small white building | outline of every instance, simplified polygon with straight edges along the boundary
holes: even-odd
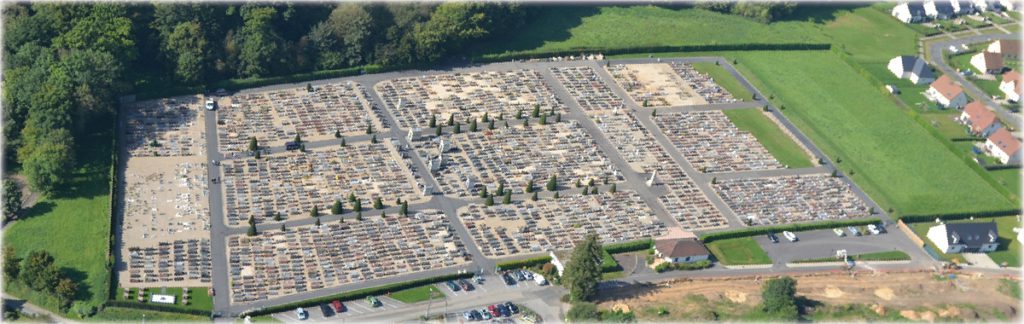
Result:
[[[1024,87],[1022,87],[1021,78],[1021,74],[1016,71],[1010,71],[1003,74],[1003,78],[1000,84],[999,89],[1004,93],[1006,98],[1012,102],[1019,102],[1022,94],[1024,94]]]
[[[943,107],[952,108],[960,108],[967,104],[968,98],[961,87],[955,84],[951,78],[947,75],[944,75],[933,81],[925,94],[932,100],[936,102]]]
[[[910,80],[913,84],[924,84],[933,82],[935,79],[935,75],[925,61],[918,57],[905,55],[896,57],[890,60],[887,67],[898,78]]]
[[[1002,55],[998,53],[990,52],[987,51],[976,54],[971,57],[970,64],[983,74],[1000,74],[1004,68]]]
[[[1012,133],[1005,128],[999,128],[986,138],[985,148],[989,153],[989,154],[998,159],[1004,164],[1016,164],[1020,163],[1020,153],[1021,141],[1013,136]]]
[[[894,7],[891,12],[891,15],[901,22],[908,23],[917,23],[923,21],[927,18],[924,7],[921,2],[904,2]]]
[[[697,238],[689,238],[687,239],[662,239],[655,241],[655,252],[656,256],[662,259],[666,262],[677,263],[687,263],[708,260],[710,254],[704,245]]]
[[[980,252],[985,253],[995,251],[999,246],[997,225],[993,222],[985,223],[964,223],[942,224],[929,228],[927,236],[942,253]]]

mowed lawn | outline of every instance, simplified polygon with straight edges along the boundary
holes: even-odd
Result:
[[[730,120],[740,129],[752,133],[763,146],[781,163],[790,168],[799,168],[812,167],[813,165],[809,157],[803,149],[791,138],[782,131],[779,126],[767,117],[760,109],[753,108],[751,109],[725,110],[723,111]]]
[[[763,92],[775,94],[775,105],[785,105],[784,113],[828,155],[843,161],[837,166],[847,173],[854,171],[853,180],[885,208],[891,207],[904,214],[974,212],[978,211],[1010,209],[1016,207],[972,170],[965,163],[909,118],[893,103],[834,54],[826,51],[792,51],[788,52],[734,52],[742,68],[755,76],[754,82]]]
[[[744,265],[769,264],[773,263],[766,253],[754,239],[749,237],[736,238],[717,240],[711,242],[707,244],[708,248],[720,263],[727,265]]]
[[[984,222],[995,221],[997,225],[1000,245],[996,251],[988,253],[989,257],[998,264],[1006,263],[1009,267],[1020,267],[1021,263],[1020,259],[1021,255],[1021,242],[1016,239],[1016,233],[1011,230],[1015,227],[1020,227],[1021,223],[1017,220],[1017,216],[1000,216],[1002,217],[984,218],[978,218],[974,220],[961,220],[946,222],[950,223],[973,222]],[[963,262],[963,257],[958,254],[942,254],[927,237],[927,232],[929,228],[938,225],[933,222],[921,222],[908,224],[915,233],[930,246],[938,252],[943,259],[952,261]]]
[[[812,24],[805,21],[791,21],[763,24],[750,19],[700,9],[684,8],[669,8],[649,6],[612,6],[596,8],[589,6],[546,6],[535,18],[511,35],[503,36],[501,40],[481,46],[477,54],[497,54],[507,52],[539,52],[587,47],[614,48],[641,46],[764,43],[821,43],[827,41]]]
[[[753,100],[751,92],[747,90],[744,86],[723,67],[714,63],[704,62],[697,62],[691,64],[695,69],[710,76],[716,83],[731,94],[735,98],[742,101],[749,101]]]
[[[393,298],[404,303],[414,303],[428,300],[429,299],[443,299],[445,295],[441,290],[434,285],[431,284],[422,286],[406,289],[391,293],[389,297]],[[432,288],[434,292],[430,292]]]
[[[75,300],[97,308],[107,300],[110,281],[107,267],[107,250],[110,234],[109,174],[110,166],[110,133],[92,135],[86,139],[91,145],[81,145],[77,154],[81,167],[76,171],[66,195],[43,198],[23,214],[24,218],[11,223],[4,232],[4,244],[13,247],[17,255],[23,258],[33,250],[44,250],[49,252],[63,273],[76,281],[79,290]],[[7,293],[27,300],[46,309],[59,313],[57,301],[47,294],[31,291],[17,280],[8,286]]]

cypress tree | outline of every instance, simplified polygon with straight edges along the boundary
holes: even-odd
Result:
[[[476,121],[475,119],[470,122],[469,131],[472,132],[476,132],[477,130],[477,119]]]
[[[488,195],[485,200],[485,206],[493,206],[494,202],[493,196],[489,195]]]
[[[540,108],[539,104],[535,104],[534,107],[533,111],[531,115],[533,118],[537,118],[540,117]]]
[[[435,136],[441,136],[442,132],[442,130],[440,126],[439,126],[435,128]]]
[[[488,123],[488,129],[493,130],[495,129],[495,124],[494,120],[490,120]]]
[[[378,209],[379,210],[384,208],[384,206],[380,197],[378,197],[374,199],[373,206],[374,209]]]
[[[538,193],[536,192],[534,192],[531,197],[532,202],[533,201],[537,201],[539,197],[538,198]]]
[[[506,204],[511,204],[512,200],[511,202],[512,195],[511,191],[509,191],[505,193],[502,203],[508,205]]]
[[[601,272],[600,265],[603,255],[601,244],[595,234],[587,234],[583,241],[576,245],[569,260],[565,266],[565,274],[562,280],[563,286],[569,290],[570,301],[574,302],[583,301],[588,301],[595,297],[597,290],[597,285],[601,278]]]
[[[609,187],[609,192],[612,193],[616,193],[617,191],[616,184],[612,184],[610,188]]]
[[[335,200],[333,204],[331,209],[331,213],[336,215],[342,213],[342,202],[339,200]]]
[[[436,115],[431,115],[431,118],[429,122],[429,127],[434,128],[432,127],[436,127]]]
[[[557,175],[552,175],[547,183],[546,188],[549,191],[555,191],[557,188]]]
[[[335,138],[341,138],[342,134],[341,136],[340,130],[336,130],[335,134],[334,135]]]
[[[497,189],[497,193],[495,194],[502,195],[505,193],[504,184],[503,182],[499,182],[498,188]]]
[[[400,212],[399,210],[400,215],[404,216],[408,216],[408,203],[409,202],[405,201],[401,203]]]
[[[479,192],[479,197],[484,198],[485,198],[489,195],[488,194],[486,187],[483,187]]]
[[[448,126],[454,126],[455,121],[454,120],[454,114],[450,114],[448,121]]]
[[[453,133],[458,134],[462,133],[461,132],[461,128],[459,123],[456,123],[454,124]]]
[[[311,217],[319,217],[320,215],[319,213],[318,206],[314,205],[311,211]]]
[[[540,122],[539,120],[540,125],[545,125],[547,124],[546,117],[548,116],[544,115],[541,115],[540,118]]]

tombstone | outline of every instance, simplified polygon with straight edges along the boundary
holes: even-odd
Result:
[[[411,142],[413,141],[417,141],[421,138],[419,137],[420,129],[420,128],[410,128],[408,132],[407,137],[407,141]]]
[[[650,179],[646,182],[647,186],[650,187],[655,183],[655,179],[657,172],[657,170],[654,170],[651,175]]]
[[[397,102],[396,108],[401,108],[403,105],[403,99],[401,98],[399,98]]]
[[[466,181],[465,182],[465,187],[467,191],[473,191],[473,190],[475,186],[476,182],[474,177],[467,177]]]
[[[445,140],[440,140],[438,149],[440,153],[445,153],[449,152],[452,148],[452,144],[449,142]]]

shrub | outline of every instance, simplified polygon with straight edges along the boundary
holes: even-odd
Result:
[[[648,249],[653,245],[653,239],[644,239],[642,240],[627,242],[608,244],[604,245],[604,250],[611,254],[615,254],[636,251]]]
[[[668,262],[662,263],[655,267],[655,271],[660,273],[669,271],[680,270],[696,270],[703,269],[707,268],[711,266],[711,262],[708,260],[699,261],[690,263],[672,263]]]
[[[501,262],[497,264],[498,268],[503,270],[525,268],[537,265],[539,265],[551,262],[552,258],[549,256],[541,256],[543,257],[538,257],[526,259]]]

